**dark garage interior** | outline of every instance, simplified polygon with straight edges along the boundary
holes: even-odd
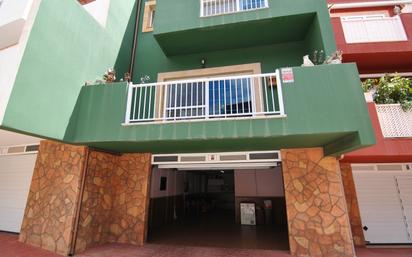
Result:
[[[281,168],[237,170],[191,170],[159,169],[155,167],[152,174],[150,207],[149,208],[148,243],[194,246],[275,250],[289,250],[287,227],[286,211],[281,172]]]

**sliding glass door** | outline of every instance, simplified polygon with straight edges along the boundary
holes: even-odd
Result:
[[[169,84],[166,91],[165,98],[166,105],[164,119],[183,119],[206,118],[215,118],[232,116],[245,116],[252,115],[253,111],[253,93],[252,78],[212,79],[204,79],[206,81]]]

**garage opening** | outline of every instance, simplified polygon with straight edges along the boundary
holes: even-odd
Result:
[[[257,165],[253,167],[247,163],[226,165],[206,165],[193,169],[196,165],[187,166],[157,165],[153,167],[151,182],[151,195],[149,211],[148,238],[148,243],[194,246],[278,250],[289,250],[286,210],[281,168],[278,163],[272,161],[271,166]]]

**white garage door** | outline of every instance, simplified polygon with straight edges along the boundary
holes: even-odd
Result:
[[[20,229],[23,217],[31,181],[37,154],[21,154],[17,155],[0,155],[0,231],[20,232]]]
[[[352,165],[354,178],[356,187],[365,239],[372,244],[404,244],[412,243],[411,233],[412,219],[412,172],[409,165],[396,165],[392,164],[388,165],[382,164],[372,165]]]

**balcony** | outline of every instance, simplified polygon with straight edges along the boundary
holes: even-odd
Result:
[[[400,104],[380,104],[375,106],[377,111],[379,121],[384,138],[395,138],[408,137],[412,137],[412,111],[403,111]]]
[[[329,26],[329,19],[326,2],[317,0],[307,0],[303,2],[296,0],[176,0],[158,0],[156,6],[156,14],[153,35],[165,54],[171,56],[259,46],[292,42],[299,42],[307,40],[311,42],[321,42],[313,49],[323,49],[327,52],[332,52],[334,47],[333,36]],[[181,15],[183,10],[186,15]]]
[[[196,121],[212,119],[230,119],[271,117],[276,116],[280,117],[284,116],[282,89],[279,70],[275,73],[254,75],[221,77],[175,81],[148,84],[130,85],[129,87],[126,111],[125,125],[138,124],[144,122],[167,122]]]
[[[355,64],[343,64],[339,65],[324,65],[312,67],[295,67],[282,72],[235,77],[202,79],[141,85],[128,85],[124,83],[88,86],[82,88],[67,129],[64,140],[78,144],[83,144],[103,149],[119,152],[149,151],[155,153],[226,151],[255,151],[302,147],[324,147],[326,154],[339,154],[374,144],[374,135],[365,101],[359,82],[357,70]]]

